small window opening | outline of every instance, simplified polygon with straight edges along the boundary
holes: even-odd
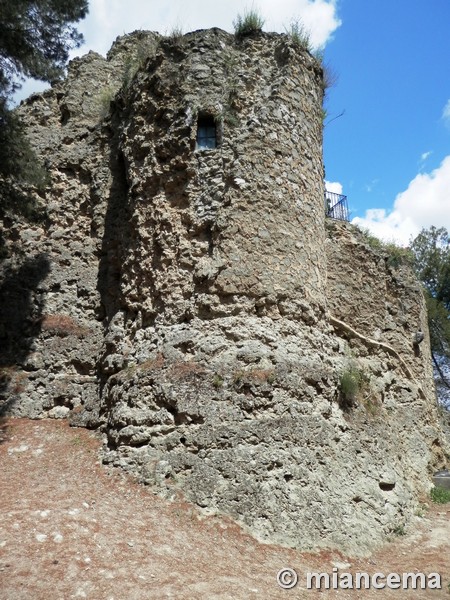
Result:
[[[204,149],[213,149],[217,147],[217,130],[215,121],[213,116],[209,115],[199,115],[198,119],[197,128],[197,140],[196,148],[201,150]]]

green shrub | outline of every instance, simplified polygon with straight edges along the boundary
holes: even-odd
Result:
[[[224,112],[224,115],[223,120],[231,127],[237,127],[240,123],[239,119],[235,113],[230,109],[229,109]]]
[[[363,381],[363,377],[360,371],[355,366],[351,365],[344,369],[344,370],[341,374],[339,382],[339,388],[340,404],[342,408],[347,409],[353,405],[361,389]]]
[[[257,32],[261,32],[264,25],[265,21],[261,16],[254,8],[250,10],[245,12],[242,17],[239,13],[235,21],[233,21],[233,25],[235,30],[235,35],[239,37],[249,35]]]
[[[420,518],[424,518],[426,514],[429,509],[428,505],[424,503],[419,503],[419,504],[414,514]]]
[[[389,243],[385,243],[383,247],[384,251],[388,254],[387,263],[390,267],[396,268],[404,264],[413,265],[413,255],[410,249],[399,246],[393,242]]]
[[[439,504],[443,504],[450,503],[450,490],[447,490],[443,488],[437,487],[433,487],[430,492],[430,496],[433,502]]]
[[[117,90],[112,86],[108,86],[103,88],[100,93],[98,97],[99,112],[99,116],[101,120],[105,118],[109,114],[111,106],[111,103],[115,96]]]
[[[383,248],[383,242],[377,237],[371,234],[367,228],[363,228],[358,226],[356,226],[362,236],[365,243],[372,249],[376,251],[381,251]]]
[[[386,262],[388,266],[396,268],[403,264],[413,265],[413,255],[410,249],[400,246],[394,242],[384,242],[370,233],[368,229],[362,228],[357,226],[357,228],[361,234],[366,244],[375,251],[384,252],[387,256]]]
[[[144,37],[138,41],[134,50],[125,59],[122,77],[122,85],[125,90],[129,88],[131,82],[139,69],[144,65],[147,59],[155,53],[157,46],[153,41]]]

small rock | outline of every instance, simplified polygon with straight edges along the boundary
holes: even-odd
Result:
[[[56,406],[48,412],[48,416],[57,419],[62,419],[67,417],[70,412],[70,408],[63,406]]]
[[[26,445],[20,445],[20,446],[13,448],[9,448],[8,451],[9,454],[16,453],[21,453],[26,451],[30,448]]]
[[[248,187],[248,184],[244,179],[240,178],[235,178],[234,181],[237,186],[241,188],[245,188]]]
[[[334,561],[336,562],[332,562],[331,564],[338,569],[347,569],[351,567],[351,563],[346,562],[342,562]]]

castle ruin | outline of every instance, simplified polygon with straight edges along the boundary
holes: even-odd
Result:
[[[406,266],[392,265],[382,252],[373,250],[351,225],[325,220],[322,155],[323,75],[319,62],[286,35],[261,33],[240,39],[213,28],[172,39],[141,31],[118,39],[105,59],[94,52],[71,62],[67,78],[48,91],[31,97],[19,108],[32,144],[51,176],[45,197],[48,221],[34,226],[9,218],[8,257],[3,260],[3,322],[4,412],[18,416],[69,418],[74,425],[99,428],[104,434],[104,460],[134,473],[169,499],[181,494],[208,512],[227,513],[263,540],[310,549],[334,547],[353,554],[369,551],[413,516],[420,497],[429,491],[432,472],[445,464],[445,449],[435,402],[428,334],[420,346],[413,344],[415,332],[426,331],[426,313],[420,285]],[[342,374],[357,371],[359,388],[352,396],[342,390]],[[144,45],[149,56],[133,77],[127,78]]]

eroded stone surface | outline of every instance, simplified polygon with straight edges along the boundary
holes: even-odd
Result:
[[[445,466],[444,443],[436,409],[422,292],[408,269],[388,264],[384,255],[369,248],[351,226],[336,224],[326,230],[323,203],[322,129],[322,74],[316,60],[283,35],[263,34],[241,40],[215,28],[171,40],[140,32],[117,40],[106,59],[93,53],[72,63],[67,80],[20,107],[32,142],[47,164],[52,182],[47,192],[48,222],[38,228],[10,219],[9,258],[3,262],[5,318],[0,333],[6,341],[3,361],[9,414],[70,418],[73,424],[102,428],[105,436],[104,460],[134,472],[166,497],[182,494],[206,510],[228,513],[263,539],[306,548],[333,546],[354,554],[367,551],[412,517],[420,495],[428,492],[432,470]],[[196,150],[197,121],[204,116],[215,119],[218,147],[211,150]],[[361,373],[361,384],[353,399],[341,395],[340,375],[352,367]],[[132,80],[130,76],[143,48],[149,56]],[[426,334],[421,345],[412,343],[418,330]]]

